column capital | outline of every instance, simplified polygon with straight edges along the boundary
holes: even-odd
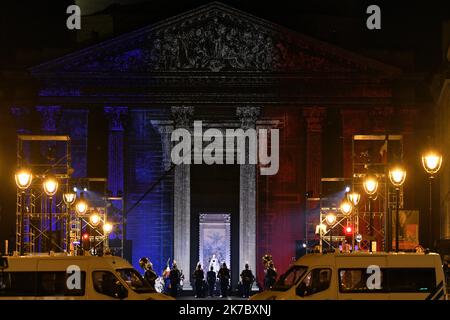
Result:
[[[322,132],[323,124],[326,114],[326,109],[327,108],[323,107],[313,106],[315,107],[307,107],[303,108],[303,116],[305,117],[307,125],[307,131],[310,132]]]
[[[171,117],[173,118],[174,124],[177,127],[189,127],[191,124],[194,113],[194,107],[192,106],[186,106],[182,105],[180,106],[172,106],[171,109]]]
[[[62,108],[59,106],[36,106],[36,110],[41,114],[41,130],[49,132],[53,132],[57,131],[57,124],[58,124],[61,113]]]
[[[26,107],[16,106],[14,106],[10,108],[11,115],[13,116],[15,122],[16,130],[19,133],[24,133],[28,132],[29,117],[31,113],[30,109]]]
[[[124,129],[124,124],[126,115],[127,117],[128,111],[128,107],[118,106],[108,106],[104,107],[104,109],[105,114],[106,114],[109,121],[109,127],[110,131],[123,131]]]
[[[253,128],[256,126],[256,122],[260,115],[261,111],[261,107],[251,106],[240,106],[236,108],[236,116],[240,119],[242,128]]]

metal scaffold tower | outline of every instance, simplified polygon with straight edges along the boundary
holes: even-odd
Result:
[[[355,190],[361,194],[361,199],[357,207],[358,232],[361,236],[361,246],[364,249],[389,251],[392,247],[392,218],[391,211],[395,209],[396,203],[396,192],[389,179],[389,167],[395,163],[401,163],[403,159],[403,141],[401,135],[354,135],[352,141],[352,190]],[[376,192],[373,196],[369,196],[364,192],[363,182],[369,176],[374,176],[378,182],[378,187]],[[403,209],[403,188],[401,188],[399,194],[399,206]],[[376,246],[371,245],[376,242]]]
[[[19,135],[17,143],[17,164],[19,168],[27,168],[30,173],[30,184],[25,188],[17,188],[16,215],[16,251],[22,254],[30,254],[40,252],[58,251],[63,252],[69,250],[70,244],[69,234],[71,215],[69,208],[64,204],[63,193],[68,191],[71,171],[70,137],[54,135]],[[45,189],[44,182],[52,178]]]

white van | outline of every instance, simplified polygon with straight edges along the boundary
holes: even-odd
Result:
[[[128,262],[120,257],[110,256],[77,256],[55,255],[39,255],[35,256],[16,256],[0,257],[0,299],[39,300],[51,299],[72,300],[117,300],[121,299],[140,300],[173,300],[173,298],[156,292]],[[75,268],[82,281],[72,281]],[[71,285],[67,282],[78,285]]]
[[[252,295],[251,300],[324,300],[328,299],[341,300],[446,300],[446,287],[444,274],[440,255],[433,253],[426,254],[420,253],[330,253],[326,254],[310,254],[302,257],[298,260],[280,277],[271,290]]]

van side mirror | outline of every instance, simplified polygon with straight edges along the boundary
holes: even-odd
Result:
[[[297,285],[296,291],[296,295],[301,296],[299,297],[304,297],[307,289],[306,286],[306,285],[303,281],[298,287]]]

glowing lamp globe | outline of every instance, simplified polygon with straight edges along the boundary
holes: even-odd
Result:
[[[28,169],[19,169],[15,174],[15,180],[16,184],[19,189],[24,190],[28,189],[31,184],[32,180],[32,174],[30,170]]]
[[[341,212],[346,216],[350,215],[352,211],[353,207],[351,203],[349,201],[345,200],[341,203],[340,208]]]
[[[352,206],[357,206],[360,200],[361,195],[360,194],[360,193],[354,191],[347,194],[347,200],[351,202],[354,205]]]
[[[108,233],[107,234],[111,232],[113,228],[112,224],[110,223],[105,223],[103,227],[103,229],[104,233]]]
[[[337,218],[335,214],[334,213],[330,213],[326,215],[325,219],[328,225],[332,225],[336,222]]]
[[[99,214],[94,212],[94,213],[91,214],[89,218],[90,223],[95,227],[99,225],[101,219],[99,215]]]
[[[76,198],[76,193],[72,192],[66,192],[68,193],[64,193],[63,196],[64,203],[69,206],[73,204],[75,202]]]
[[[58,189],[58,182],[56,178],[52,176],[48,176],[44,181],[43,184],[44,192],[45,192],[47,196],[51,196],[55,195]]]
[[[436,152],[432,151],[428,152],[423,155],[422,156],[422,163],[424,168],[427,173],[431,175],[435,174],[440,170],[442,163],[442,155]]]
[[[82,199],[81,199],[76,203],[75,208],[75,209],[78,215],[83,215],[87,212],[88,206],[86,202]]]
[[[378,181],[376,177],[371,175],[367,177],[366,178],[363,183],[363,186],[366,193],[370,196],[374,195],[377,191],[378,185]]]
[[[390,170],[389,171],[389,177],[391,182],[394,186],[398,188],[399,187],[405,182],[406,176],[406,171],[401,167],[395,167]]]

